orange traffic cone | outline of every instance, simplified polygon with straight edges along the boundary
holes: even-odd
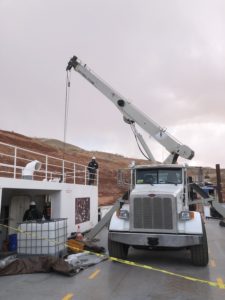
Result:
[[[76,236],[76,240],[82,241],[83,240],[83,236],[80,230],[80,226],[78,225]]]

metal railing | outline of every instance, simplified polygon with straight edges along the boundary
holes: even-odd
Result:
[[[17,179],[29,179],[41,181],[48,181],[61,182],[75,184],[80,184],[85,185],[89,184],[89,173],[87,167],[83,165],[73,162],[55,157],[47,155],[42,154],[37,152],[0,142],[0,177],[12,178]],[[39,168],[33,170],[29,170],[31,176],[27,176],[26,172],[26,166],[30,163],[35,161],[38,162]],[[93,184],[98,186],[98,171],[96,174]]]

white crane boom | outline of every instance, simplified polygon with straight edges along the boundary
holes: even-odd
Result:
[[[174,163],[177,161],[178,155],[186,159],[192,159],[194,155],[194,151],[187,146],[181,143],[169,134],[167,133],[165,129],[160,126],[150,118],[146,114],[142,112],[125,98],[116,91],[105,82],[75,56],[73,56],[69,62],[66,70],[69,71],[73,68],[79,73],[96,88],[109,99],[113,102],[115,106],[119,109],[123,116],[125,121],[129,124],[134,124],[136,123],[157,141],[166,148],[166,149],[170,154],[166,161],[168,163]]]

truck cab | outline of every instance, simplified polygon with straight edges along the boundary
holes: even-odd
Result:
[[[131,190],[128,199],[117,212],[115,212],[111,220],[109,228],[109,241],[108,243],[110,256],[126,259],[130,246],[152,249],[165,248],[187,248],[191,250],[191,256],[193,264],[203,266],[208,264],[208,249],[204,223],[199,212],[189,210],[189,197],[187,173],[187,168],[185,165],[163,164],[161,165],[144,165],[134,166],[131,171]]]

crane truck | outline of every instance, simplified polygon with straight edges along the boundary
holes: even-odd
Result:
[[[208,263],[208,249],[205,225],[202,219],[200,212],[190,210],[190,190],[186,164],[178,164],[177,160],[179,156],[186,159],[192,159],[194,155],[194,151],[189,147],[181,143],[134,105],[105,82],[80,60],[75,55],[68,63],[67,68],[67,72],[73,69],[81,75],[90,83],[110,100],[119,110],[122,113],[124,121],[130,125],[138,142],[142,145],[147,157],[151,162],[144,165],[137,165],[133,164],[130,168],[131,177],[129,193],[129,197],[125,200],[121,202],[119,209],[113,213],[109,224],[108,241],[108,248],[110,256],[121,259],[126,259],[130,247],[153,249],[160,249],[164,248],[181,249],[183,248],[190,249],[192,264],[199,266],[206,266]],[[165,148],[170,154],[163,163],[156,163],[153,155],[141,135],[137,130],[135,126],[137,124]]]

